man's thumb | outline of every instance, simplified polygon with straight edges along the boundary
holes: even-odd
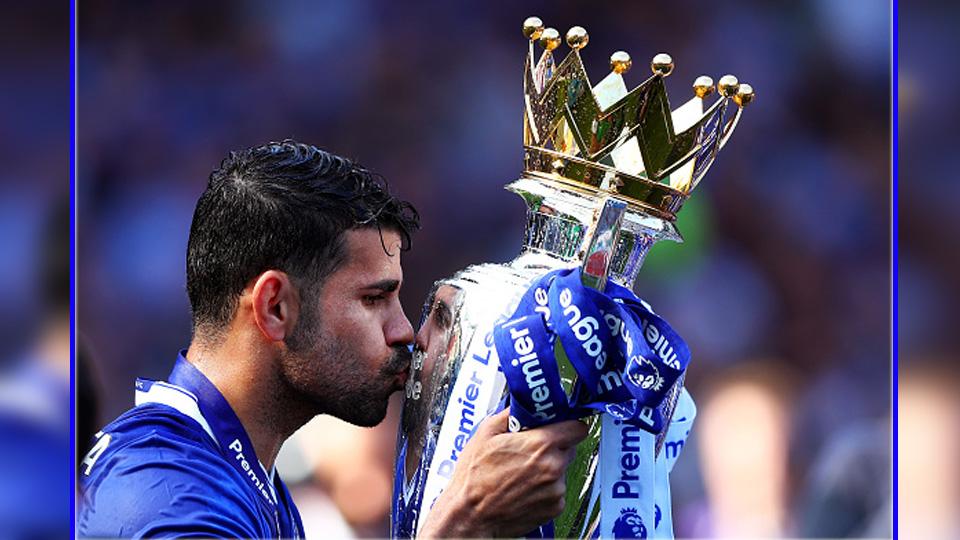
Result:
[[[489,416],[483,420],[478,428],[478,433],[482,433],[488,437],[499,434],[506,433],[508,430],[509,414],[509,406],[499,412]]]

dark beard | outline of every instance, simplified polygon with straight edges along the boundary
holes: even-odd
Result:
[[[392,355],[381,367],[374,379],[366,380],[342,381],[335,390],[336,399],[328,413],[352,424],[363,427],[373,427],[383,421],[386,415],[390,395],[394,393],[393,381],[401,373],[409,369],[411,354],[407,347],[395,347]]]
[[[295,400],[307,406],[313,414],[329,414],[355,425],[371,428],[385,419],[389,398],[394,391],[393,382],[398,375],[409,369],[412,354],[406,346],[395,346],[392,354],[380,367],[373,377],[366,376],[356,369],[349,345],[327,334],[317,317],[309,317],[301,320],[293,334],[286,341],[288,350],[280,359],[282,376],[291,395],[298,396]]]

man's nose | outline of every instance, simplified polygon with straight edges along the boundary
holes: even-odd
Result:
[[[388,345],[392,347],[397,346],[405,346],[414,342],[414,333],[412,325],[400,306],[398,305],[389,325],[386,337]]]
[[[429,345],[429,338],[428,329],[430,325],[425,323],[421,327],[416,333],[414,345],[418,350],[426,351]]]

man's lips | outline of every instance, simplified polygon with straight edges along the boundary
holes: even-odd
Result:
[[[386,369],[393,371],[392,367],[396,364],[401,364],[400,369],[396,369],[394,377],[394,391],[404,389],[409,376],[412,360],[409,349],[404,348],[397,350],[389,363],[391,365]]]
[[[407,368],[399,372],[395,377],[395,388],[398,390],[402,390],[404,389],[409,376],[409,364]]]

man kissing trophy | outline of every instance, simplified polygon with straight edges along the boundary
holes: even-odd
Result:
[[[620,50],[610,56],[611,73],[591,86],[579,54],[590,39],[585,29],[576,25],[565,34],[570,51],[558,65],[553,55],[561,44],[560,33],[530,16],[522,29],[529,42],[524,74],[524,172],[506,188],[524,198],[528,208],[523,251],[509,264],[477,264],[436,283],[426,302],[405,396],[398,442],[392,518],[393,537],[415,537],[435,501],[449,482],[460,453],[482,419],[509,406],[509,430],[518,431],[573,418],[583,418],[590,433],[578,446],[566,478],[566,504],[560,516],[527,536],[673,538],[669,476],[697,412],[682,382],[691,354],[678,333],[631,291],[648,249],[659,240],[683,241],[674,223],[677,213],[735,129],[744,107],[754,99],[753,89],[730,74],[720,78],[715,88],[712,78],[701,75],[693,82],[694,97],[675,110],[670,109],[664,82],[675,66],[669,54],[657,54],[650,63],[653,75],[629,92],[622,76],[631,69],[631,56]],[[536,61],[535,41],[544,49]],[[714,103],[705,104],[716,88]]]

